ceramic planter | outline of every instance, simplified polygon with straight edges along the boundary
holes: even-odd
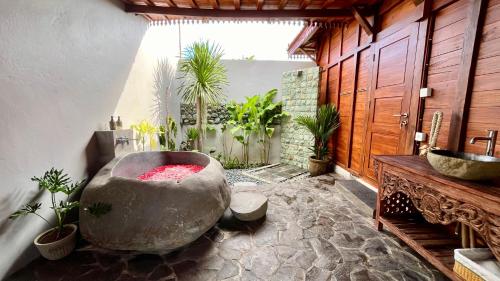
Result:
[[[327,173],[329,164],[329,160],[320,160],[313,158],[313,156],[312,155],[309,159],[309,171],[311,176],[318,176]]]
[[[54,230],[55,228],[50,229],[42,233],[35,238],[34,243],[41,255],[47,259],[52,260],[57,260],[62,258],[68,255],[72,252],[75,247],[76,243],[76,234],[77,226],[74,224],[68,224],[64,226],[71,228],[71,233],[59,240],[53,242],[47,243],[41,243],[41,238],[45,235]]]

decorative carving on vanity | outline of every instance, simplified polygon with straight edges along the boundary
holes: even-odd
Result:
[[[406,212],[402,212],[397,214],[414,214],[416,209],[429,223],[447,225],[454,222],[461,222],[470,226],[484,238],[492,250],[495,256],[500,260],[500,218],[484,211],[481,207],[466,203],[458,199],[449,197],[424,184],[412,181],[387,171],[383,171],[381,184],[379,190],[383,197],[383,202],[380,215],[391,215],[396,213],[393,205],[388,207],[387,202],[394,202],[394,197],[398,198],[396,194],[403,194],[400,198],[404,199],[406,203]],[[412,202],[408,203],[407,197]]]

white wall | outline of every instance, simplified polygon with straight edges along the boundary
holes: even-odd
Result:
[[[11,269],[22,265],[37,255],[32,243],[34,237],[48,226],[38,217],[28,217],[12,221],[7,219],[8,215],[30,200],[41,200],[48,207],[47,194],[39,195],[38,188],[29,179],[33,176],[38,176],[51,167],[62,168],[73,178],[77,180],[87,177],[97,161],[95,141],[91,138],[94,131],[106,129],[110,115],[121,115],[125,128],[144,119],[159,123],[165,118],[166,104],[175,105],[168,109],[175,115],[179,110],[176,93],[167,99],[165,93],[172,90],[172,72],[176,65],[178,41],[177,26],[150,27],[143,18],[124,13],[120,1],[106,0],[0,0],[0,131],[3,135],[0,139],[0,280]],[[280,85],[281,73],[297,66],[288,63],[248,62],[242,63],[229,61],[228,66],[231,83],[227,93],[231,97],[261,93]],[[167,66],[158,71],[158,62],[167,58]],[[46,207],[42,214],[51,215]],[[163,81],[158,82],[158,77],[164,77]]]
[[[247,96],[252,96],[258,94],[263,94],[274,88],[279,89],[275,101],[281,101],[281,84],[282,74],[292,70],[301,69],[314,66],[314,62],[280,61],[261,61],[239,60],[222,60],[223,63],[227,70],[229,84],[224,91],[227,101],[243,102]],[[220,126],[216,126],[217,130],[216,134],[212,133],[208,134],[204,145],[207,152],[211,148],[215,148],[218,152],[222,152],[222,148]],[[270,163],[275,163],[279,162],[280,152],[280,129],[279,125],[271,141]],[[169,107],[175,119],[180,123],[180,111],[179,106],[180,100],[175,91],[172,95]],[[260,162],[259,145],[253,140],[250,149],[250,162]],[[241,145],[235,140],[232,153],[236,156],[241,156]],[[187,126],[184,126],[182,134],[186,131]],[[179,136],[178,141],[182,139],[183,136]],[[179,82],[175,82],[176,89]],[[230,142],[230,138],[226,139]]]
[[[121,114],[126,127],[143,119],[151,120],[156,113],[158,92],[153,76],[158,59],[170,56],[170,62],[174,64],[178,46],[176,29],[148,28],[148,24],[143,18],[124,13],[119,1],[99,0],[19,0],[13,1],[1,0],[0,5],[0,129],[2,136],[0,140],[0,280],[14,264],[21,265],[37,254],[31,245],[34,237],[48,226],[38,217],[28,217],[12,221],[7,219],[8,215],[25,203],[35,199],[43,200],[47,215],[47,196],[40,196],[36,186],[29,180],[34,174],[38,176],[51,167],[64,168],[75,180],[87,177],[89,168],[94,164],[96,148],[91,141],[93,131],[107,128],[107,122],[112,114]]]

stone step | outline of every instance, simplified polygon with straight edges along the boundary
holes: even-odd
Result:
[[[267,206],[268,198],[260,193],[254,192],[239,192],[232,195],[231,199],[230,208],[233,214],[238,220],[243,221],[254,221],[259,219],[265,216],[267,211]]]

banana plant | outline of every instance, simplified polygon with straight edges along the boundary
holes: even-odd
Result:
[[[258,96],[258,100],[255,105],[256,109],[255,108],[254,122],[258,124],[258,142],[261,146],[261,159],[262,163],[269,164],[271,141],[272,136],[274,135],[275,129],[274,127],[275,121],[282,119],[282,118],[290,116],[290,114],[282,111],[282,101],[275,103],[273,101],[277,93],[277,89],[273,89],[262,95]]]
[[[146,136],[148,136],[150,144],[150,149],[152,150],[156,147],[156,143],[154,135],[157,133],[157,128],[147,121],[143,119],[139,124],[135,124],[130,127],[137,132],[137,139],[141,142],[142,146],[142,150],[145,151],[145,148]]]
[[[256,109],[255,105],[259,97],[255,96],[254,97],[246,98],[248,100],[244,103],[239,103],[231,102],[227,107],[230,116],[230,120],[226,123],[231,126],[229,131],[234,136],[232,137],[242,144],[243,148],[242,153],[242,158],[244,163],[248,166],[249,160],[249,150],[250,136],[258,130],[258,124],[254,122],[255,120],[252,116],[256,115]]]

